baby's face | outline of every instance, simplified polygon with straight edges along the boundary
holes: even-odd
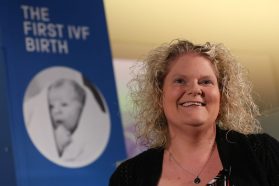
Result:
[[[78,97],[78,95],[73,87],[69,84],[65,84],[60,87],[50,89],[49,93],[48,94],[49,104],[50,114],[55,128],[59,126],[60,125],[64,125],[64,127],[70,131],[72,131],[76,128],[82,109],[83,105],[77,97]]]

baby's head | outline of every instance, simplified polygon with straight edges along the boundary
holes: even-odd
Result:
[[[48,91],[48,101],[50,114],[54,129],[55,128],[56,128],[60,125],[62,125],[68,130],[72,133],[76,129],[85,101],[86,96],[85,91],[78,83],[72,80],[66,79],[60,79],[49,86]]]

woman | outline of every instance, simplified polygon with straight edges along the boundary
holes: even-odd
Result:
[[[139,138],[150,148],[146,151],[120,165],[110,179],[110,186],[148,186],[207,185],[264,186],[279,185],[279,143],[274,139],[266,134],[261,133],[261,127],[256,117],[259,116],[259,111],[251,96],[251,87],[245,76],[245,71],[222,44],[212,44],[196,45],[188,41],[178,40],[167,45],[161,46],[150,53],[144,61],[141,73],[133,79],[132,94],[137,114]]]

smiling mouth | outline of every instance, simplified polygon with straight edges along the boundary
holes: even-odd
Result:
[[[190,102],[185,102],[181,104],[180,105],[184,107],[195,106],[206,106],[206,103],[195,101],[188,101]]]

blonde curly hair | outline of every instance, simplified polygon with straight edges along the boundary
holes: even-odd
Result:
[[[170,63],[182,55],[189,53],[195,53],[205,57],[211,61],[215,68],[221,96],[219,115],[216,122],[219,127],[223,129],[237,131],[244,134],[259,133],[262,129],[256,117],[260,115],[258,107],[254,102],[251,94],[252,92],[251,83],[248,79],[246,69],[239,63],[235,59],[227,48],[222,44],[212,44],[208,42],[203,45],[196,45],[186,40],[175,40],[168,44],[165,44],[151,51],[143,61],[135,76],[129,84],[130,93],[133,105],[138,137],[142,143],[150,147],[165,147],[169,141],[169,135],[168,126],[162,106],[162,89],[165,77]]]

